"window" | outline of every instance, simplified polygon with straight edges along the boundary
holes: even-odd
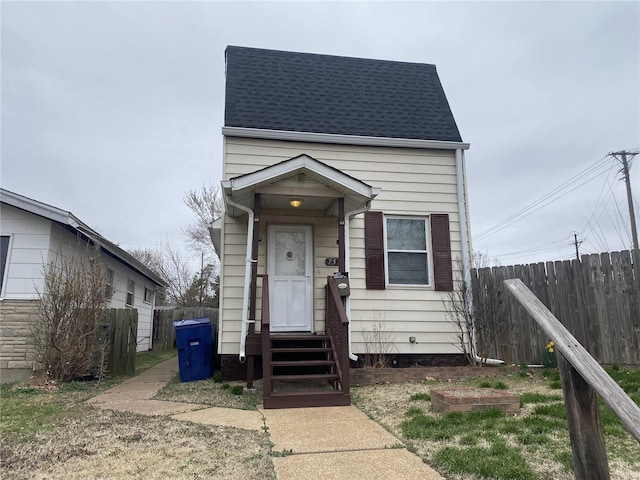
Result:
[[[385,218],[382,212],[370,211],[365,213],[365,269],[366,289],[384,290],[387,284],[400,285],[432,285],[436,291],[451,291],[453,287],[451,247],[449,219],[448,214],[431,214],[427,217],[406,217],[390,216]],[[430,279],[430,272],[434,274]]]
[[[106,287],[106,292],[107,296],[111,297],[113,295],[114,291],[113,287],[114,283],[114,278],[115,274],[114,270],[108,267],[106,269],[105,281]]]
[[[132,279],[127,279],[126,301],[126,305],[128,306],[132,306],[134,305],[135,295],[134,296],[135,290],[135,283]]]
[[[396,284],[407,285],[430,285],[429,264],[429,255],[427,242],[428,236],[428,223],[425,218],[387,217],[386,222],[387,280],[390,285]]]
[[[0,236],[0,293],[2,292],[2,288],[4,283],[4,277],[7,263],[8,255],[9,248],[10,236]]]
[[[146,287],[144,289],[144,302],[147,303],[152,303],[153,299],[154,291]]]

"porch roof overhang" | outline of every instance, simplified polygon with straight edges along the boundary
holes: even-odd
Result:
[[[337,199],[341,197],[345,199],[345,211],[353,211],[361,208],[380,193],[380,189],[371,186],[341,171],[323,163],[305,154],[298,156],[254,172],[229,179],[221,182],[226,212],[234,218],[247,213],[231,204],[234,203],[253,209],[254,193],[261,193],[261,208],[274,209],[292,209],[289,204],[290,198],[299,198],[303,200],[303,205],[297,211],[311,210],[322,211],[329,216],[337,216]],[[304,175],[314,181],[311,187],[293,182],[277,185],[277,183],[298,175]]]

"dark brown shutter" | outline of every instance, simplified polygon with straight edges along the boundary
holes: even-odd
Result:
[[[436,291],[453,291],[452,261],[450,239],[449,218],[448,214],[431,214],[431,229],[434,269],[434,282]]]
[[[385,289],[384,252],[383,227],[383,216],[382,212],[365,212],[365,255],[366,277],[366,287],[369,289],[376,289],[380,290]]]

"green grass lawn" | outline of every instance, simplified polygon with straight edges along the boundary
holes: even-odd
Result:
[[[0,387],[0,434],[16,437],[30,437],[40,430],[54,428],[65,415],[72,414],[82,402],[118,384],[129,377],[115,377],[94,381],[80,381],[63,384],[58,386],[41,382],[33,382],[33,384],[5,384]],[[136,374],[137,374],[176,355],[176,349],[160,352],[141,352],[136,355]]]
[[[481,479],[509,479],[540,480],[548,478],[573,478],[572,458],[565,409],[559,384],[558,370],[546,370],[541,372],[507,376],[503,378],[471,380],[461,383],[477,387],[510,390],[515,389],[520,396],[521,413],[517,415],[507,414],[500,410],[460,413],[438,413],[431,410],[428,391],[437,385],[410,386],[411,390],[404,393],[404,398],[395,398],[396,413],[374,398],[384,398],[385,386],[356,389],[356,402],[372,417],[400,436],[411,449],[448,478]],[[608,457],[610,464],[623,465],[619,478],[630,478],[626,472],[640,472],[640,447],[612,412],[600,401],[600,410]],[[606,370],[636,403],[640,404],[640,370],[613,367]],[[451,383],[437,387],[455,386],[460,383]]]

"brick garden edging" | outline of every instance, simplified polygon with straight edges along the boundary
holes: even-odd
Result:
[[[486,388],[464,387],[459,387],[455,388],[439,388],[430,390],[432,410],[443,412],[461,412],[478,411],[494,409],[499,409],[509,413],[516,413],[520,412],[519,396],[514,394],[494,389]]]
[[[387,383],[418,382],[436,379],[463,379],[468,378],[500,376],[514,371],[514,367],[498,366],[470,367],[472,366],[448,367],[420,367],[398,368],[353,368],[350,370],[352,386],[363,386]]]

